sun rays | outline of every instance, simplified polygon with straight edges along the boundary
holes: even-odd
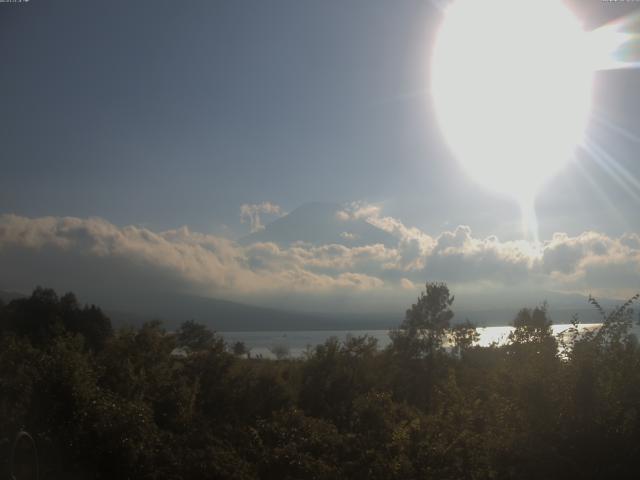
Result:
[[[595,139],[585,133],[601,128],[618,135],[623,141],[640,142],[634,134],[590,110],[598,103],[592,91],[593,73],[604,70],[637,68],[640,64],[640,13],[634,13],[586,33],[576,19],[559,1],[533,2],[524,7],[508,1],[480,2],[457,0],[446,8],[432,57],[431,90],[438,119],[445,138],[454,154],[471,177],[486,188],[515,198],[521,206],[523,237],[534,243],[539,243],[535,199],[540,188],[576,156],[576,148],[582,148],[593,162],[636,202],[640,203],[640,182]],[[578,165],[589,181],[597,188],[597,181]]]

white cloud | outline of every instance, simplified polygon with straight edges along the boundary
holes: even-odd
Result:
[[[425,260],[424,272],[447,281],[468,283],[481,281],[499,283],[506,285],[516,282],[521,283],[531,278],[532,268],[539,254],[528,242],[501,242],[495,235],[482,239],[473,237],[471,230],[468,226],[459,226],[455,230],[443,232],[437,237]]]
[[[340,210],[336,212],[336,218],[341,221],[345,221],[345,222],[351,219],[351,218],[350,214],[346,211],[342,210]]]
[[[345,231],[340,234],[340,237],[345,239],[346,240],[356,240],[358,237],[358,235],[353,233],[347,232]]]
[[[249,222],[251,234],[262,230],[265,228],[261,221],[261,214],[268,214],[281,216],[282,212],[281,207],[270,202],[265,202],[258,204],[245,204],[241,205],[241,211],[240,215],[241,223]]]
[[[134,226],[118,227],[102,219],[91,219],[45,217],[32,219],[11,215],[2,215],[0,219],[0,281],[7,286],[12,280],[11,268],[6,268],[16,251],[29,254],[45,264],[43,256],[56,257],[64,254],[71,257],[72,262],[65,265],[68,270],[86,268],[90,262],[106,258],[121,263],[121,271],[113,273],[125,277],[130,274],[127,269],[141,268],[149,271],[147,281],[151,283],[162,280],[180,290],[190,290],[202,293],[223,295],[262,292],[290,291],[295,292],[320,292],[335,289],[350,289],[359,290],[383,286],[382,280],[360,272],[349,271],[349,266],[357,263],[359,257],[378,255],[376,246],[350,251],[338,245],[312,249],[298,247],[282,250],[274,244],[264,243],[243,247],[232,241],[221,237],[193,232],[185,227],[164,232],[157,232]],[[333,268],[333,274],[316,271],[308,267]],[[34,284],[42,281],[39,277],[33,279]]]
[[[597,232],[586,232],[574,237],[558,233],[544,245],[541,257],[536,265],[541,272],[550,276],[556,284],[568,289],[585,293],[591,292],[604,296],[623,298],[640,291],[640,242],[637,234],[626,234],[618,238],[613,238]]]
[[[421,270],[424,266],[424,259],[428,252],[433,247],[434,239],[415,227],[406,227],[400,220],[387,216],[382,216],[382,210],[380,206],[367,204],[362,202],[354,202],[347,205],[343,210],[338,212],[339,219],[348,220],[356,220],[363,219],[371,225],[394,236],[398,241],[397,249],[399,253],[396,264],[387,264],[386,268],[390,269],[395,268],[405,270]]]
[[[352,203],[345,204],[343,210],[339,210],[336,214],[337,218],[344,221],[363,219],[368,219],[372,217],[378,217],[381,211],[381,207],[376,205],[365,203],[367,202],[350,202]]]
[[[401,287],[404,289],[414,291],[418,289],[415,283],[410,280],[406,278],[401,278],[400,283]]]
[[[0,287],[9,288],[17,278],[29,285],[68,280],[64,287],[73,289],[92,282],[107,288],[155,288],[231,298],[256,294],[265,298],[271,295],[343,295],[351,292],[379,297],[380,293],[406,295],[428,280],[448,281],[452,287],[469,290],[478,285],[507,289],[515,286],[540,290],[591,293],[619,298],[626,296],[640,285],[640,237],[633,233],[617,238],[594,232],[587,232],[573,237],[559,232],[538,247],[523,241],[502,241],[494,236],[483,238],[474,237],[470,227],[463,226],[431,236],[394,218],[382,216],[379,209],[359,206],[346,214],[351,219],[364,217],[372,225],[393,235],[397,240],[397,246],[374,244],[354,246],[338,244],[316,245],[298,242],[286,247],[272,243],[256,243],[245,246],[223,237],[194,232],[186,227],[162,232],[134,226],[119,227],[99,218],[46,217],[30,218],[13,215],[0,215]],[[248,208],[248,212],[280,212],[276,205],[263,208]]]

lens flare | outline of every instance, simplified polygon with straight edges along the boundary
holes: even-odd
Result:
[[[535,230],[534,197],[542,184],[561,169],[572,157],[577,145],[581,142],[588,120],[591,103],[594,64],[589,37],[572,13],[556,0],[537,0],[533,2],[457,0],[446,9],[433,52],[431,70],[431,89],[438,120],[446,140],[454,154],[472,178],[489,189],[515,197],[522,204],[524,222],[529,222],[529,230]]]

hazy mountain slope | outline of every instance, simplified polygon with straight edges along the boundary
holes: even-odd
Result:
[[[323,330],[360,330],[393,328],[399,326],[404,317],[404,309],[399,309],[398,313],[371,313],[351,314],[300,312],[254,306],[231,301],[187,295],[171,294],[140,296],[128,299],[120,299],[117,306],[105,308],[117,326],[124,323],[135,324],[152,319],[161,319],[168,328],[174,328],[184,321],[192,319],[205,324],[216,331]],[[499,307],[487,309],[478,309],[453,306],[454,315],[453,324],[468,319],[479,326],[493,326],[510,324],[521,307],[534,307],[536,304],[526,303],[516,307]],[[580,297],[580,301],[555,304],[551,303],[549,308],[551,319],[556,323],[568,323],[574,314],[578,314],[581,323],[596,323],[601,321],[597,311],[589,306],[584,298]],[[613,307],[614,301],[604,299],[603,304],[607,310]]]
[[[174,329],[187,320],[196,320],[217,331],[329,330],[360,330],[393,328],[399,326],[404,316],[404,310],[400,309],[397,313],[338,314],[299,312],[254,306],[220,299],[167,293],[130,296],[126,298],[79,298],[80,303],[96,303],[109,315],[115,326],[139,325],[148,320],[157,319],[162,320],[167,329]],[[554,323],[568,323],[576,313],[581,323],[596,323],[601,321],[597,311],[588,305],[585,297],[574,295],[564,298],[557,294],[550,303],[550,315]],[[468,319],[479,326],[494,326],[511,324],[519,308],[536,304],[524,303],[519,307],[478,309],[453,306],[454,315],[453,324]],[[0,299],[5,303],[24,296],[19,293],[0,291]],[[601,303],[606,310],[611,310],[618,302],[604,298]]]
[[[324,330],[389,328],[397,324],[397,319],[382,315],[330,315],[296,312],[260,307],[224,300],[177,294],[161,294],[122,300],[106,309],[116,324],[136,324],[149,319],[161,319],[168,328],[175,328],[185,320],[195,320],[219,331],[299,330]]]

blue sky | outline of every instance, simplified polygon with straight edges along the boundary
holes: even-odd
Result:
[[[515,202],[483,189],[466,176],[446,146],[434,117],[429,91],[429,55],[442,11],[431,1],[223,1],[49,2],[33,0],[19,4],[0,4],[0,40],[3,46],[0,74],[0,144],[2,148],[0,184],[0,213],[29,219],[71,217],[86,220],[96,216],[118,229],[131,225],[157,233],[186,226],[191,231],[233,240],[249,233],[249,223],[241,223],[241,206],[272,202],[283,214],[312,201],[377,206],[376,218],[391,218],[434,238],[461,225],[468,226],[477,239],[497,235],[502,242],[519,240],[520,209]],[[572,238],[592,230],[610,239],[640,231],[639,190],[629,181],[640,177],[637,155],[640,139],[640,72],[635,70],[597,72],[593,100],[601,121],[590,121],[588,135],[611,154],[626,179],[627,190],[584,152],[544,188],[537,201],[541,240],[550,240],[558,231]],[[577,13],[591,28],[629,13],[635,7],[595,1],[573,2]],[[11,288],[11,278],[3,277],[0,287]],[[264,216],[263,223],[280,215]]]
[[[5,109],[2,139],[8,163],[2,186],[5,209],[35,215],[48,214],[101,215],[120,223],[144,223],[161,229],[187,224],[207,230],[219,223],[236,223],[241,203],[271,200],[291,208],[310,200],[351,200],[370,197],[377,201],[390,197],[414,175],[426,178],[425,158],[442,156],[439,142],[432,141],[424,96],[404,98],[425,89],[423,71],[428,49],[425,42],[434,11],[425,1],[389,9],[384,3],[294,2],[113,2],[106,4],[82,2],[40,3],[4,9],[3,36],[8,48],[1,79]]]

